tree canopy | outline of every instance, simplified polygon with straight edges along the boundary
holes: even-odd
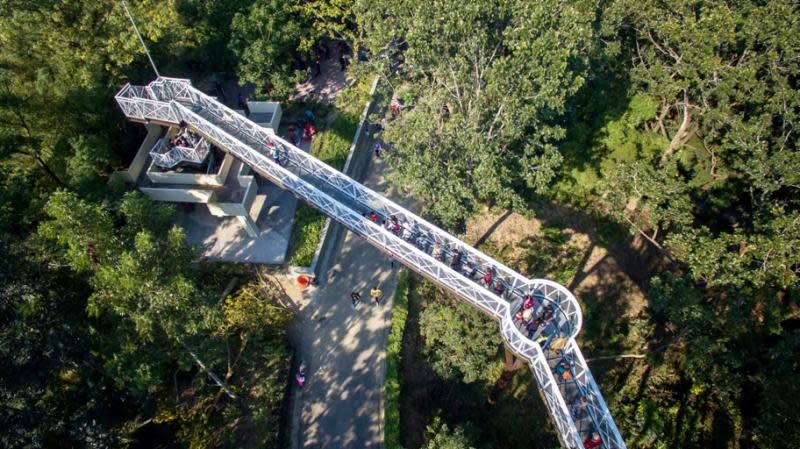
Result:
[[[611,253],[636,238],[647,243],[636,250],[664,262],[655,272],[636,266],[644,304],[636,317],[616,316],[612,298],[581,297],[586,318],[581,340],[602,353],[634,347],[642,358],[591,365],[631,447],[796,447],[800,441],[796,394],[800,252],[800,156],[796,143],[800,108],[800,16],[796,2],[787,0],[734,2],[626,0],[595,1],[239,0],[127,1],[161,73],[189,77],[204,86],[230,79],[254,85],[258,96],[285,100],[308,75],[308,66],[326,45],[350,47],[358,71],[372,71],[383,75],[376,110],[394,185],[420,200],[425,214],[454,232],[485,206],[530,214],[534,206],[558,214],[577,210]],[[240,447],[245,437],[255,446],[275,445],[288,356],[284,329],[292,316],[275,301],[278,292],[247,270],[201,263],[169,208],[107,186],[108,174],[124,165],[141,142],[141,126],[128,124],[113,103],[113,94],[124,82],[146,82],[154,75],[120,3],[114,1],[0,0],[0,284],[0,400],[3,447],[123,447],[143,428],[169,429],[170,438],[188,447]],[[420,356],[438,378],[481,398],[502,371],[496,324],[423,283],[415,294],[423,296],[418,322]],[[567,242],[573,231],[559,225],[544,228],[539,240],[518,242],[519,259],[505,261],[527,274],[567,282],[583,270],[581,253]],[[419,444],[429,447],[476,447],[504,432],[503,411],[481,423],[483,440],[471,437],[467,411],[429,411],[424,417],[443,416]],[[232,272],[248,280],[226,298],[218,296]],[[382,111],[393,97],[404,106],[396,118]]]
[[[587,61],[586,48],[592,45],[592,16],[582,12],[592,6],[587,2],[558,2],[554,4],[521,2],[451,2],[442,3],[408,2],[377,2],[367,14],[376,19],[367,25],[367,30],[382,29],[367,41],[372,52],[378,54],[398,40],[405,48],[403,70],[397,76],[411,88],[397,92],[408,108],[400,120],[389,127],[385,137],[396,149],[391,157],[408,190],[427,204],[426,210],[451,228],[466,219],[480,201],[524,212],[526,192],[545,192],[561,160],[555,145],[564,135],[564,128],[559,121],[565,112],[567,99],[583,85]]]

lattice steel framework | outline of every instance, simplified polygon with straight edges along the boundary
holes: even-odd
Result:
[[[198,164],[202,163],[209,154],[210,145],[208,141],[204,139],[200,139],[195,146],[189,147],[178,145],[170,145],[167,139],[163,138],[158,141],[149,154],[153,159],[154,163],[161,167],[168,168],[172,168],[181,163],[186,162]]]
[[[530,280],[322,162],[274,134],[271,129],[261,127],[194,88],[188,80],[161,77],[145,87],[125,85],[115,98],[127,117],[131,120],[175,125],[183,121],[205,138],[237,157],[261,175],[304,200],[414,271],[430,279],[500,322],[500,330],[508,349],[528,361],[564,447],[583,449],[582,439],[593,431],[600,433],[604,448],[627,448],[575,341],[582,324],[582,313],[575,297],[561,285],[545,279]],[[554,306],[556,328],[543,347],[559,336],[567,340],[562,355],[571,359],[573,377],[568,388],[554,377],[551,364],[540,345],[525,337],[514,323],[515,304],[527,293]],[[393,217],[413,228],[426,240],[457,251],[484,271],[492,270],[508,288],[501,297],[480,286],[473,280],[392,232],[368,219],[364,214],[373,210],[385,218]],[[585,398],[592,428],[579,431],[566,403],[568,391]],[[283,158],[294,171],[287,169],[267,155],[268,147],[281,147]]]

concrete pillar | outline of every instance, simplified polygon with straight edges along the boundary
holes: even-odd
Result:
[[[237,219],[241,222],[249,236],[253,238],[257,238],[260,232],[259,228],[249,215],[237,215]]]

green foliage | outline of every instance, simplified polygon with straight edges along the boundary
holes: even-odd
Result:
[[[333,40],[342,40],[348,43],[351,47],[357,43],[357,28],[355,24],[355,2],[351,0],[308,0],[297,4],[295,10],[300,14],[308,18],[313,35],[304,37],[299,47],[305,50],[310,49],[318,37],[323,37]]]
[[[129,194],[122,201],[120,209],[128,227],[119,232],[114,227],[115,218],[107,208],[87,202],[68,192],[61,191],[55,193],[44,209],[50,219],[42,224],[40,233],[43,237],[54,240],[66,250],[65,257],[74,270],[90,271],[93,290],[86,306],[90,316],[119,319],[117,331],[107,342],[115,353],[106,364],[106,368],[120,386],[128,387],[137,392],[154,391],[161,382],[160,374],[168,361],[178,358],[186,368],[192,364],[184,348],[193,337],[210,334],[222,320],[194,284],[193,262],[196,256],[195,250],[187,245],[182,228],[173,227],[165,232],[163,221],[153,220],[160,228],[129,228],[142,225],[141,206],[144,199],[138,194]]]
[[[179,402],[161,410],[158,419],[167,422],[172,422],[178,425],[177,439],[187,447],[197,449],[211,447],[236,449],[247,448],[278,447],[279,424],[286,385],[289,381],[290,354],[284,328],[265,328],[263,333],[253,332],[245,336],[237,349],[239,363],[236,368],[239,388],[242,395],[247,395],[238,403],[228,403],[223,406],[213,406],[218,399],[213,395],[197,397],[198,403]],[[258,296],[258,301],[277,307],[270,292],[266,294],[262,291]],[[248,290],[255,290],[255,286],[250,284],[243,287]],[[290,313],[284,309],[283,314],[288,320]]]
[[[763,424],[767,420],[781,421],[777,416],[758,413],[753,407],[791,407],[773,397],[768,399],[761,392],[761,388],[769,388],[772,381],[781,382],[786,376],[774,374],[782,369],[789,377],[797,368],[786,357],[786,349],[794,344],[792,332],[779,338],[782,328],[779,323],[786,319],[790,311],[773,298],[752,290],[731,288],[717,294],[726,300],[710,301],[707,292],[695,286],[689,277],[667,276],[654,280],[648,298],[651,308],[648,315],[652,334],[641,336],[655,341],[648,352],[647,364],[635,369],[618,396],[621,403],[616,417],[619,425],[630,429],[629,443],[643,448],[680,447],[706,447],[722,442],[739,447],[754,443],[758,447],[775,445],[766,442]],[[791,432],[784,435],[790,440],[798,436]],[[635,391],[651,391],[637,398]],[[781,342],[775,348],[771,348],[776,340]]]
[[[489,384],[496,380],[502,369],[499,354],[501,343],[496,323],[483,315],[470,305],[450,299],[428,281],[424,281],[419,285],[420,295],[427,298],[419,319],[420,333],[424,340],[425,352],[437,374],[446,379],[458,379],[468,383],[477,382]]]
[[[397,38],[404,39],[408,47],[403,56],[406,65],[390,84],[414,84],[411,103],[400,119],[390,123],[384,137],[394,148],[390,160],[407,190],[424,201],[427,212],[449,227],[456,227],[483,201],[524,212],[526,191],[545,192],[562,158],[553,145],[566,134],[558,122],[565,110],[566,101],[584,82],[586,48],[592,45],[592,15],[583,12],[594,7],[591,2],[539,2],[534,5],[524,2],[450,2],[443,3],[379,2],[363,12],[368,33],[367,45],[372,53],[379,54]]]
[[[310,266],[320,240],[325,221],[325,216],[320,212],[304,203],[300,202],[297,206],[292,234],[287,252],[288,256],[288,264],[295,266]]]
[[[655,118],[657,105],[653,99],[639,93],[630,98],[620,115],[612,109],[603,112],[601,118],[595,118],[594,128],[582,123],[577,124],[561,147],[566,159],[564,177],[558,180],[557,187],[560,196],[579,203],[594,198],[601,193],[614,191],[607,187],[607,178],[618,175],[619,166],[642,159],[652,160],[668,142],[662,137],[647,130],[645,125]]]
[[[259,94],[268,92],[271,98],[286,98],[293,90],[294,84],[300,81],[303,75],[293,69],[293,52],[297,50],[301,41],[308,32],[308,24],[303,16],[294,13],[295,3],[277,0],[257,0],[246,10],[236,14],[231,25],[231,34],[230,47],[239,61],[238,73],[242,82],[254,83]]]
[[[157,234],[169,232],[176,215],[175,207],[168,203],[154,202],[137,191],[133,191],[124,193],[122,200],[119,205],[119,211],[124,218],[126,224],[124,228],[128,237],[132,237],[139,229],[148,229]]]
[[[111,153],[99,137],[80,137],[70,140],[69,144],[72,148],[72,156],[68,159],[66,167],[66,178],[74,190],[87,196],[92,195],[99,197],[105,186],[106,168],[115,162]]]
[[[236,58],[228,44],[231,38],[231,26],[234,16],[252,5],[255,0],[181,0],[176,3],[176,8],[180,18],[180,23],[187,35],[184,39],[192,44],[182,50],[179,60],[186,60],[187,65],[191,67],[193,73],[199,74],[210,73],[218,73],[233,74],[237,64]]]
[[[33,227],[41,211],[41,202],[38,196],[41,192],[36,173],[8,164],[0,164],[0,234],[22,235],[27,230]]]
[[[449,426],[438,417],[436,417],[431,425],[428,426],[427,431],[429,439],[423,449],[475,449],[471,442],[471,440],[466,434],[464,427],[458,426],[450,430]]]
[[[786,289],[797,285],[798,269],[800,265],[800,255],[796,250],[800,245],[800,211],[787,211],[782,207],[776,206],[771,208],[769,215],[755,223],[757,232],[750,234],[737,229],[736,232],[724,233],[714,236],[708,228],[695,228],[670,236],[668,242],[678,255],[689,264],[694,277],[701,280],[711,286],[752,286],[756,288],[771,287]]]
[[[402,344],[408,315],[408,296],[412,281],[407,271],[403,271],[398,275],[396,288],[393,301],[391,330],[388,339],[386,350],[385,403],[384,429],[384,443],[390,449],[401,449],[400,434],[400,406],[401,380],[400,372]]]
[[[0,445],[11,449],[37,447],[76,446],[116,447],[120,434],[105,414],[107,404],[114,403],[113,385],[98,374],[96,356],[91,352],[92,336],[86,331],[87,323],[83,312],[87,287],[81,279],[72,277],[68,270],[58,268],[56,264],[42,265],[34,254],[35,245],[17,241],[0,234],[0,304],[0,372],[0,399],[4,405],[0,411],[0,427],[13,430],[0,434]],[[127,415],[125,407],[116,409],[120,416]]]
[[[285,308],[273,304],[261,297],[260,287],[254,284],[250,284],[241,288],[238,294],[227,298],[224,303],[223,310],[226,328],[250,334],[266,334],[273,333],[282,334],[291,320],[291,316]]]
[[[696,279],[713,285],[788,286],[797,284],[796,270],[790,275],[781,267],[796,265],[797,260],[780,254],[771,265],[779,234],[774,229],[787,229],[778,217],[796,212],[797,200],[785,195],[797,174],[796,138],[786,132],[796,122],[800,108],[800,95],[793,80],[800,68],[785,57],[800,47],[796,34],[789,31],[799,23],[792,2],[782,1],[767,4],[745,2],[730,8],[723,4],[682,2],[667,7],[656,3],[642,3],[620,0],[609,7],[603,20],[604,32],[634,41],[626,50],[633,62],[628,74],[635,91],[654,100],[658,107],[641,130],[659,151],[616,162],[616,172],[607,170],[609,180],[600,191],[607,207],[637,230],[647,230],[657,236],[669,235],[665,242],[689,266]],[[621,149],[639,140],[632,135],[613,143]],[[764,275],[757,274],[756,264],[765,264]]]
[[[763,392],[759,400],[758,413],[758,426],[754,439],[756,444],[762,446],[769,445],[777,449],[785,449],[796,447],[800,442],[800,418],[796,412],[797,408],[797,399],[800,392],[797,382],[793,381],[800,371],[800,333],[794,329],[783,341],[769,351],[768,358],[768,365],[760,376],[759,381],[763,382]]]
[[[75,270],[80,272],[89,270],[93,264],[102,263],[108,263],[115,258],[115,252],[120,244],[118,238],[115,234],[113,220],[108,211],[102,206],[78,199],[75,194],[64,191],[56,191],[45,206],[44,211],[51,220],[42,224],[39,232],[43,237],[54,240],[66,250],[65,257],[69,265]]]
[[[292,313],[277,303],[278,289],[247,284],[236,294],[219,304],[216,288],[202,288],[196,263],[197,252],[187,244],[183,229],[171,225],[172,211],[163,205],[158,205],[136,193],[127,193],[114,208],[93,204],[68,192],[60,191],[55,193],[44,209],[49,219],[40,226],[40,234],[65,249],[65,258],[74,269],[88,274],[92,290],[86,305],[88,317],[98,323],[96,337],[104,375],[113,380],[117,389],[130,391],[137,400],[147,395],[159,397],[166,379],[173,378],[170,388],[178,389],[178,372],[187,373],[192,401],[173,400],[174,393],[169,392],[158,402],[160,409],[156,422],[176,422],[177,438],[190,447],[242,447],[240,443],[245,440],[261,445],[276,444],[278,418],[288,373],[288,353],[285,330]],[[241,398],[231,403],[220,403],[216,388],[209,389],[206,377],[227,359],[228,371],[225,380],[232,379],[234,367],[240,375],[228,388],[238,392]]]
[[[324,125],[312,142],[311,150],[311,154],[336,169],[342,170],[349,154],[350,147],[358,125],[358,116],[354,116],[347,114],[340,114],[329,124]]]

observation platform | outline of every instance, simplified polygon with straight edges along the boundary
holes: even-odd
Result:
[[[253,173],[247,165],[197,134],[192,142],[195,148],[205,148],[204,153],[194,160],[170,160],[164,164],[163,152],[177,136],[180,130],[172,126],[149,124],[147,134],[128,169],[114,175],[156,201],[178,203],[178,223],[186,230],[188,242],[202,247],[202,256],[208,259],[238,263],[283,264],[287,253],[296,204],[295,197]]]

